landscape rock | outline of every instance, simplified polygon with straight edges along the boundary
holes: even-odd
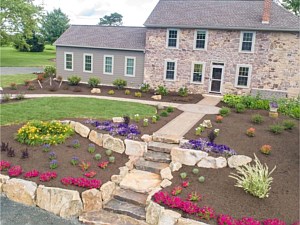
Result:
[[[217,158],[210,156],[203,158],[198,162],[197,166],[203,168],[215,168],[213,169],[223,168],[227,166],[227,160],[223,157],[219,157]]]
[[[62,124],[66,124],[66,125],[70,124],[71,121],[69,120],[64,120],[60,121]]]
[[[111,177],[111,181],[117,184],[118,184],[122,181],[123,177],[119,175],[112,175]]]
[[[162,190],[162,188],[161,187],[157,187],[153,189],[148,193],[148,196],[146,200],[146,205],[147,205],[153,200],[151,200],[153,195],[158,192]]]
[[[159,219],[161,215],[164,210],[164,208],[158,204],[153,202],[154,201],[150,201],[149,205],[146,208],[146,222],[151,225],[157,225],[159,221]]]
[[[144,142],[135,141],[127,139],[125,139],[125,144],[126,148],[125,153],[127,155],[139,156],[143,156],[144,153],[147,152],[147,144]]]
[[[181,216],[181,214],[177,212],[170,210],[164,210],[161,214],[159,218],[158,225],[175,225],[175,224],[177,221]]]
[[[82,136],[82,137],[86,137],[84,138],[88,137],[89,133],[90,133],[90,129],[86,126],[78,122],[76,122],[75,127],[75,132]]]
[[[3,184],[4,184],[11,178],[8,176],[0,174],[0,194],[2,192],[2,188]]]
[[[154,133],[152,139],[153,137],[153,141],[158,142],[166,143],[171,144],[179,144],[181,139],[182,138],[176,135],[162,134],[158,133]]]
[[[163,110],[164,108],[164,106],[160,103],[156,105],[156,108],[159,110]]]
[[[125,147],[123,141],[121,139],[117,138],[113,138],[112,136],[108,135],[104,134],[106,135],[103,135],[103,146],[104,148],[109,149],[113,151],[121,154],[125,151]]]
[[[69,124],[72,129],[76,129],[75,128],[77,122],[73,121],[70,121],[70,124]]]
[[[208,128],[212,128],[212,125],[211,120],[204,120],[202,124],[204,127]]]
[[[172,172],[178,171],[182,166],[183,165],[179,162],[172,161],[169,166]]]
[[[163,188],[165,188],[172,185],[172,182],[170,180],[166,179],[165,179],[161,182],[160,186]]]
[[[157,100],[161,100],[162,98],[162,96],[160,95],[155,95],[151,96],[152,99]]]
[[[132,170],[133,169],[135,164],[139,159],[141,157],[137,156],[129,156],[129,161],[125,163],[126,167],[130,170]]]
[[[100,190],[102,194],[103,205],[104,204],[105,204],[110,200],[112,199],[114,191],[115,191],[116,185],[114,182],[110,181],[107,182],[101,186]]]
[[[13,178],[8,180],[3,185],[3,191],[9,199],[23,204],[31,206],[35,206],[36,204],[35,196],[37,188],[37,184],[31,181],[28,181],[20,179]],[[2,178],[3,180],[6,178]]]
[[[47,211],[51,212],[64,218],[78,217],[80,213],[81,213],[83,209],[83,205],[78,191],[62,189],[60,188],[46,187],[43,185],[39,185],[38,189],[37,190],[37,206]]]
[[[82,194],[83,208],[84,212],[94,211],[96,210],[100,210],[102,207],[102,195],[100,191],[96,189],[89,189],[91,190],[84,191]]]
[[[141,138],[144,142],[148,143],[152,141],[152,136],[147,134],[144,134]]]
[[[98,146],[102,146],[103,144],[103,134],[97,132],[93,130],[92,130],[89,135],[89,140],[94,143],[98,145]]]
[[[171,155],[172,161],[179,162],[184,165],[193,166],[203,158],[207,157],[208,155],[208,153],[197,150],[185,149],[184,149],[176,147],[171,150]]]
[[[165,168],[160,171],[161,178],[164,179],[172,180],[173,178],[173,176],[170,168],[168,167]]]
[[[176,224],[177,225],[208,225],[208,224],[201,222],[190,219],[184,218],[180,217],[182,218],[179,218]]]
[[[91,91],[92,94],[100,94],[101,93],[101,89],[99,88],[93,88]]]
[[[122,117],[113,117],[112,120],[114,123],[124,123],[124,118]]]
[[[241,155],[234,155],[230,157],[229,157],[227,161],[228,161],[228,165],[230,168],[234,168],[245,165],[251,162],[252,160],[253,159],[247,156]]]

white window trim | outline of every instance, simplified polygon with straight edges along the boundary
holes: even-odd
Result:
[[[164,65],[164,81],[166,81],[175,82],[177,77],[177,60],[166,59]],[[167,62],[175,62],[174,74],[174,78],[173,80],[167,79],[166,80],[167,70]]]
[[[207,63],[198,61],[194,61],[192,62],[191,75],[191,82],[189,83],[194,84],[204,84],[204,80],[205,72],[206,64]],[[193,81],[194,67],[195,64],[200,64],[204,65],[202,67],[202,80],[201,82],[197,82]]]
[[[236,88],[241,88],[246,89],[250,88],[252,73],[252,65],[248,64],[237,64],[236,70],[235,85]],[[242,86],[238,85],[238,83],[239,71],[240,67],[247,67],[249,68],[248,81],[247,86]]]
[[[255,47],[256,36],[256,32],[254,31],[241,31],[240,35],[240,39],[239,52],[242,53],[254,53]],[[248,51],[242,50],[243,37],[244,33],[253,33],[252,45],[251,46],[251,51]]]
[[[74,67],[74,56],[73,52],[64,52],[64,70],[69,71],[73,71]],[[68,54],[72,55],[72,69],[70,69],[66,68],[66,55]]]
[[[179,29],[175,29],[169,28],[171,29],[167,29],[166,42],[166,48],[171,49],[179,49],[179,43],[180,31]],[[169,36],[169,31],[172,30],[176,30],[177,32],[177,34],[176,47],[170,47],[168,46]]]
[[[103,74],[109,75],[113,75],[114,71],[114,56],[112,55],[104,55],[103,58]],[[111,57],[112,59],[112,72],[110,73],[105,71],[106,62],[106,58],[108,57]]]
[[[83,72],[89,73],[93,73],[93,54],[85,53],[83,55]],[[91,56],[91,70],[90,71],[86,70],[85,71],[86,56]]]
[[[136,65],[136,57],[125,56],[125,64],[124,71],[124,75],[130,77],[135,77]],[[127,59],[132,59],[134,60],[133,75],[129,74],[127,74]]]
[[[208,30],[201,30],[197,29],[199,30],[195,30],[194,35],[194,39],[193,50],[207,51],[208,37]],[[200,31],[204,31],[206,32],[205,39],[205,45],[203,49],[199,48],[196,48],[197,32]]]

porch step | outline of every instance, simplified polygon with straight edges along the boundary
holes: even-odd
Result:
[[[161,133],[154,133],[153,136],[153,141],[165,143],[172,144],[179,144],[181,139],[183,138],[180,136],[167,134]]]
[[[170,153],[172,148],[174,147],[178,147],[178,144],[171,144],[159,142],[149,142],[148,145],[148,149],[153,151],[165,153]]]
[[[117,213],[125,215],[132,217],[136,219],[142,220],[146,220],[146,214],[145,207],[143,206],[137,206],[137,205],[122,201],[120,201],[116,199],[111,199],[104,207],[104,209],[108,211]]]
[[[165,168],[169,166],[169,165],[170,164],[157,162],[147,161],[142,158],[141,158],[135,163],[135,167],[136,169],[150,172],[158,174],[160,174],[160,171]]]
[[[170,163],[171,161],[171,159],[170,154],[165,153],[161,152],[151,151],[153,150],[148,150],[144,155],[144,159],[148,161],[158,162],[165,163]]]
[[[117,189],[114,195],[114,198],[120,201],[126,202],[140,206],[144,206],[145,208],[147,197],[148,195],[140,193],[135,192],[127,189],[127,190],[120,188],[121,189]]]

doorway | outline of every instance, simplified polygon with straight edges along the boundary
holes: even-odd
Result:
[[[212,63],[211,75],[210,84],[210,88],[209,92],[217,93],[221,93],[222,87],[223,76],[224,68],[224,63]]]

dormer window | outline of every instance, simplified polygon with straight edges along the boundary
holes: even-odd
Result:
[[[167,32],[167,47],[170,48],[178,48],[178,30],[174,29],[168,29]]]

